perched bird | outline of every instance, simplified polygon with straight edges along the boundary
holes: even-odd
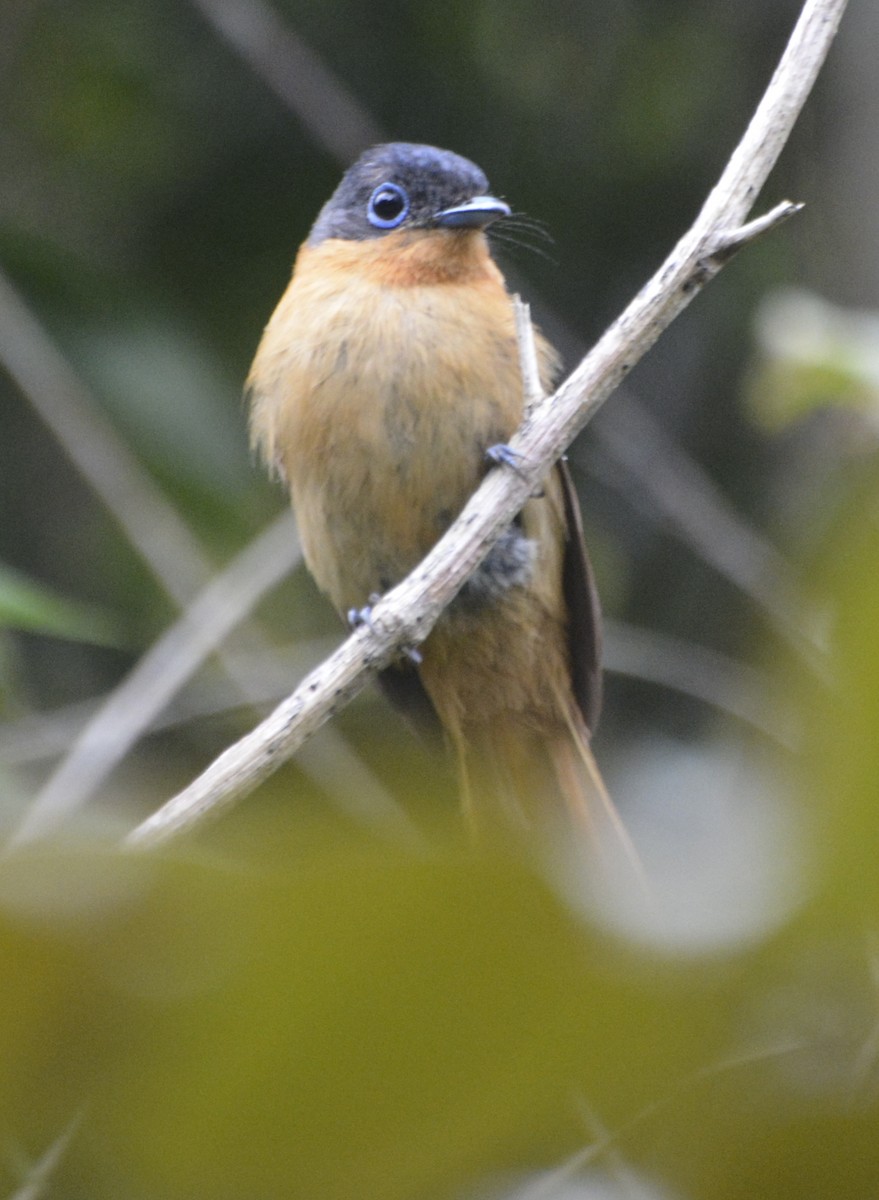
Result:
[[[289,487],[309,571],[343,617],[400,581],[419,562],[464,506],[491,465],[485,452],[509,440],[522,419],[524,399],[513,304],[486,238],[487,227],[510,217],[509,205],[490,194],[484,172],[464,157],[426,145],[391,143],[370,148],[345,174],[298,253],[291,281],[265,330],[248,378],[253,442]],[[588,741],[600,708],[600,613],[581,530],[577,500],[563,462],[555,466],[422,645],[419,665],[404,659],[384,672],[381,680],[392,699],[415,715],[436,717],[457,754],[466,811],[528,821],[564,806],[578,819],[586,815],[598,783]],[[540,374],[548,390],[558,364],[553,349],[537,334]]]

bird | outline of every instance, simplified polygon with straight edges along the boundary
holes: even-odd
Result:
[[[412,571],[457,516],[488,470],[516,464],[504,450],[521,421],[526,400],[513,301],[487,236],[513,215],[507,202],[491,193],[485,173],[466,157],[429,145],[395,142],[370,147],[347,170],[298,251],[289,284],[265,328],[246,382],[252,444],[290,492],[307,568],[345,621]],[[557,461],[415,654],[403,655],[378,678],[389,698],[424,727],[439,728],[456,756],[463,806],[471,825],[498,821],[525,829],[546,818],[588,823],[596,792],[606,795],[589,744],[601,707],[601,613],[592,569],[584,543],[579,505],[565,460]],[[534,331],[541,385],[548,393],[560,369],[557,354],[542,335]]]

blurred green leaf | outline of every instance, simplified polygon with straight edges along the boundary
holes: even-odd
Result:
[[[770,295],[761,305],[755,325],[762,355],[752,369],[747,400],[753,418],[766,429],[775,432],[823,407],[835,407],[857,410],[875,422],[879,414],[879,312],[845,310],[834,306],[814,294],[795,289],[786,289]]]
[[[0,1118],[10,1137],[35,1156],[83,1109],[86,1114],[57,1194],[85,1179],[88,1197],[309,1197],[390,1200],[454,1193],[493,1170],[563,1154],[583,1135],[576,1096],[612,1119],[648,1104],[670,1072],[691,1070],[714,1053],[722,1026],[693,975],[652,962],[647,972],[577,924],[527,865],[453,846],[420,856],[332,841],[296,868],[247,868],[204,858],[135,856],[92,848],[31,851],[6,859],[0,871],[0,948],[5,974],[0,1001]]]
[[[843,910],[864,921],[864,935],[879,936],[879,737],[879,526],[879,469],[874,461],[872,472],[859,477],[828,531],[822,550],[810,573],[832,602],[829,679],[802,692],[806,725],[803,788],[812,800],[812,810],[821,823],[828,873],[826,900],[834,911]]]
[[[225,1198],[364,1200],[456,1197],[498,1173],[554,1164],[607,1135],[611,1165],[620,1157],[687,1197],[819,1197],[809,1180],[833,1173],[839,1195],[856,1195],[872,1170],[868,1138],[879,1150],[879,1115],[864,1041],[873,1020],[857,942],[817,956],[814,924],[794,922],[779,937],[736,956],[679,961],[615,942],[576,920],[529,864],[452,843],[420,855],[330,836],[302,859],[291,842],[288,866],[250,866],[196,852],[138,856],[95,846],[41,848],[6,857],[0,868],[0,1125],[24,1158],[36,1158],[83,1114],[50,1194],[75,1200]],[[11,1171],[0,1183],[10,1193],[20,1182]]]
[[[242,401],[242,380],[230,380],[217,362],[195,338],[170,323],[138,315],[109,326],[106,322],[82,329],[76,336],[78,357],[131,442],[166,474],[206,491],[215,498],[228,498],[254,486],[255,474],[248,453],[246,421]]]
[[[97,607],[61,596],[10,567],[0,563],[0,627],[13,628],[104,646],[120,646],[123,641],[120,627],[113,615]]]

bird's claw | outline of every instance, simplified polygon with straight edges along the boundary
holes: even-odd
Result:
[[[353,631],[365,625],[373,633],[377,632],[372,619],[373,607],[381,598],[378,594],[371,594],[367,605],[361,608],[352,608],[347,611],[347,622]],[[423,657],[417,646],[402,646],[400,650],[403,656],[415,665],[420,666],[423,661]]]
[[[501,443],[489,446],[485,453],[486,459],[494,465],[503,465],[508,467],[519,474],[524,474],[523,468],[526,461],[526,456],[507,444]]]
[[[374,593],[369,596],[367,605],[361,608],[352,608],[348,610],[347,615],[348,624],[353,631],[364,625],[368,627],[373,634],[376,631],[372,619],[373,607],[382,598],[377,594]]]

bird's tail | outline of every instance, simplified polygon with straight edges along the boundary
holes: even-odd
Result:
[[[475,728],[448,729],[456,752],[465,818],[477,837],[499,824],[514,829],[552,828],[564,823],[575,835],[595,846],[609,834],[641,875],[637,853],[607,788],[591,748],[589,732],[578,709],[570,698],[558,697],[563,718],[551,732],[537,731],[519,722],[500,720]]]
[[[591,842],[596,843],[609,833],[639,877],[643,877],[643,865],[618,809],[609,792],[592,750],[590,735],[578,707],[559,698],[561,710],[565,716],[566,734],[562,734],[551,741],[550,752],[560,796],[570,821],[575,828],[583,830]]]

